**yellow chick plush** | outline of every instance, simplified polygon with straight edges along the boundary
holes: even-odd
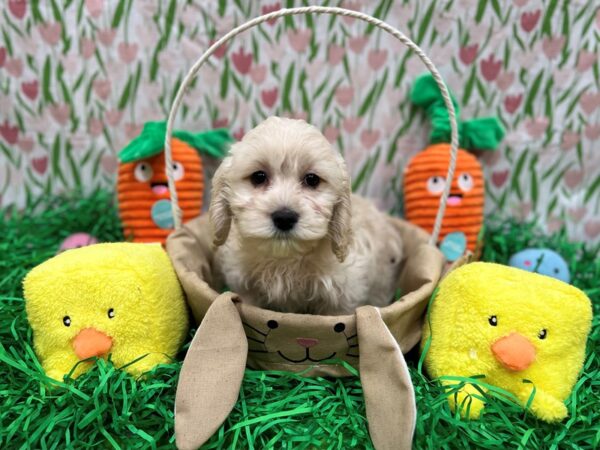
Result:
[[[188,329],[188,315],[182,290],[171,263],[161,244],[105,243],[69,250],[56,256],[34,268],[24,279],[24,292],[28,319],[33,331],[34,348],[48,377],[60,380],[77,365],[72,375],[75,378],[90,368],[94,360],[79,362],[94,357],[107,357],[109,353],[116,367],[123,366],[137,359],[142,358],[124,369],[132,374],[138,375],[161,363],[168,363],[181,346]]]
[[[430,307],[423,334],[422,349],[429,345],[425,359],[426,368],[432,377],[454,376],[469,377],[484,375],[482,382],[499,387],[514,394],[522,405],[527,405],[535,386],[535,394],[529,407],[535,416],[545,421],[552,422],[564,419],[568,415],[564,401],[569,395],[584,361],[586,341],[591,328],[592,310],[590,299],[579,289],[553,278],[502,265],[481,262],[468,264],[453,271],[440,283],[437,294]],[[459,403],[463,416],[468,409],[470,418],[477,418],[484,406],[480,392],[468,383],[458,394],[449,396],[450,405],[454,410]]]

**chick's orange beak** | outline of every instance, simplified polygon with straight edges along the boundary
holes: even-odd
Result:
[[[112,348],[112,339],[104,333],[93,328],[87,328],[80,331],[74,339],[72,343],[76,356],[81,360],[96,356],[98,357],[106,354]]]
[[[513,371],[521,371],[526,369],[532,364],[535,359],[536,353],[535,348],[529,340],[520,334],[514,332],[495,341],[491,348],[492,352],[498,361],[506,368]]]

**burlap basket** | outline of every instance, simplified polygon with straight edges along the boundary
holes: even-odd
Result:
[[[179,89],[169,116],[165,144],[165,157],[176,229],[168,238],[167,248],[196,321],[200,325],[184,360],[176,395],[175,428],[177,446],[181,449],[197,448],[209,439],[230,413],[238,397],[245,367],[303,372],[307,376],[327,376],[340,377],[350,375],[344,363],[358,369],[364,392],[370,435],[376,449],[405,449],[411,447],[416,418],[414,391],[403,355],[420,341],[423,314],[428,301],[442,275],[445,259],[435,245],[451,183],[446,183],[432,236],[403,220],[388,218],[402,237],[404,248],[398,285],[403,295],[387,307],[362,306],[353,315],[327,316],[292,314],[269,311],[245,304],[236,294],[229,292],[220,294],[223,284],[213,258],[212,238],[207,216],[201,216],[183,225],[171,172],[172,160],[170,144],[174,119],[186,89],[202,65],[218,47],[244,31],[266,21],[289,15],[319,13],[349,16],[366,21],[391,34],[415,52],[434,76],[442,92],[450,115],[452,131],[451,156],[447,178],[452,180],[458,144],[456,120],[447,89],[435,67],[418,46],[400,32],[382,21],[361,13],[340,8],[314,6],[281,10],[258,17],[234,29],[212,45],[191,68]],[[319,343],[309,348],[299,347],[296,338],[309,338]]]

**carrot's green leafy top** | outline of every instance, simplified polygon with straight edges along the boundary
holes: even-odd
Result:
[[[126,163],[150,157],[160,153],[164,150],[164,145],[166,133],[166,122],[146,122],[141,133],[124,148],[119,153],[118,157],[122,163]],[[222,158],[227,152],[230,144],[233,140],[228,130],[224,128],[217,129],[196,133],[180,130],[173,130],[173,137],[185,142],[195,149],[200,153],[209,155],[218,158]]]
[[[432,127],[430,138],[431,144],[450,142],[451,130],[448,112],[443,100],[440,89],[430,73],[421,76],[415,81],[410,95],[412,103],[424,109],[431,121]],[[459,147],[470,150],[478,149],[483,150],[495,150],[506,133],[498,119],[494,117],[488,117],[463,121],[459,120],[460,112],[456,99],[450,91],[452,102],[456,112],[459,135]]]

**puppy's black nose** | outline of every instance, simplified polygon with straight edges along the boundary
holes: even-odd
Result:
[[[272,220],[276,228],[282,231],[288,231],[293,228],[298,221],[299,217],[298,213],[288,208],[284,208],[271,213]]]

